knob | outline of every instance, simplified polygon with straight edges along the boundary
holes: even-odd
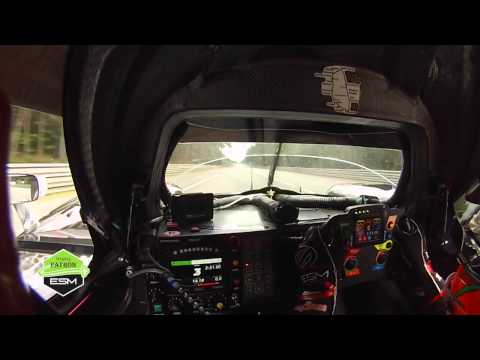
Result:
[[[385,253],[381,252],[379,252],[376,259],[377,264],[381,265],[385,264],[387,259],[387,255]]]
[[[347,271],[350,271],[356,268],[358,263],[357,259],[352,257],[350,258],[349,258],[345,261],[344,266]]]
[[[322,285],[323,285],[323,289],[327,291],[333,291],[335,287],[332,283],[326,280],[327,281],[324,281]]]

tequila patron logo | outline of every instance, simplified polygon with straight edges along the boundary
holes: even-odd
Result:
[[[84,279],[90,272],[89,268],[84,264],[80,258],[66,250],[63,249],[45,259],[43,266],[39,273],[44,279],[44,284],[62,296],[65,296],[76,290],[84,285]]]

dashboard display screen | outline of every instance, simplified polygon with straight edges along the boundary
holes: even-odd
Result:
[[[222,258],[206,258],[202,259],[180,260],[175,261],[171,261],[170,265],[173,272],[182,279],[182,283],[187,286],[192,286],[198,288],[216,288],[223,287]]]
[[[381,241],[383,237],[382,228],[382,220],[379,216],[374,218],[370,218],[362,219],[357,220],[355,226],[355,242],[358,244],[364,244]]]

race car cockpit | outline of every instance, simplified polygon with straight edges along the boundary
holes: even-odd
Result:
[[[160,190],[167,188],[160,183],[151,185],[160,196],[153,203],[161,205],[162,216],[152,218],[142,240],[147,248],[145,268],[131,269],[130,278],[145,276],[146,312],[163,314],[245,312],[263,313],[316,312],[336,314],[391,311],[405,312],[414,311],[407,306],[412,300],[401,299],[402,280],[395,273],[409,273],[400,259],[402,236],[396,223],[407,217],[400,194],[408,193],[408,187],[418,189],[428,167],[427,149],[422,149],[427,139],[420,126],[411,124],[399,127],[391,122],[378,120],[375,125],[364,126],[364,119],[342,115],[297,114],[284,112],[198,110],[174,114],[171,120],[173,133],[163,132],[159,143],[165,142],[168,156],[168,166],[156,165],[163,173],[156,176],[179,189],[173,194]],[[373,286],[365,295],[357,295],[366,286]],[[411,153],[410,148],[416,148],[421,155]],[[156,161],[161,161],[163,154],[159,151]]]
[[[440,96],[451,54],[433,48],[407,48],[411,57],[388,47],[358,47],[222,46],[180,46],[142,47],[93,46],[71,48],[67,57],[63,109],[67,153],[80,204],[82,221],[87,225],[95,248],[84,285],[66,296],[55,296],[48,305],[57,314],[90,314],[213,315],[226,314],[404,314],[445,313],[445,308],[431,301],[444,291],[446,277],[456,270],[464,232],[455,215],[453,202],[476,181],[476,164],[469,167],[469,180],[461,183],[445,175],[445,163],[460,165],[447,157],[444,145],[446,125],[439,120],[451,115],[444,93]]]

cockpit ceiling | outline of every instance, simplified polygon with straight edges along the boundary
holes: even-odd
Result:
[[[455,196],[462,193],[479,177],[480,151],[478,151],[478,135],[480,131],[476,105],[479,92],[478,72],[479,46],[408,46],[359,45],[357,46],[308,46],[309,50],[296,47],[291,51],[295,56],[314,57],[328,62],[347,64],[368,69],[385,75],[389,82],[388,87],[400,89],[414,99],[420,98],[425,105],[435,126],[438,138],[438,143],[443,145],[438,149],[439,174],[451,188]],[[59,45],[11,45],[0,47],[0,90],[5,92],[12,104],[63,116],[64,72],[69,46]],[[222,46],[208,47],[217,50],[211,66],[219,69],[234,66],[238,61],[261,60],[261,51],[264,46]],[[159,59],[159,63],[164,60],[168,62],[170,53],[166,53]],[[82,46],[85,55],[94,47]],[[280,56],[285,47],[277,46]],[[148,55],[152,48],[148,47],[144,52]],[[73,84],[72,87],[81,88],[81,84]],[[129,54],[128,46],[124,52]],[[133,89],[124,89],[127,93]]]

